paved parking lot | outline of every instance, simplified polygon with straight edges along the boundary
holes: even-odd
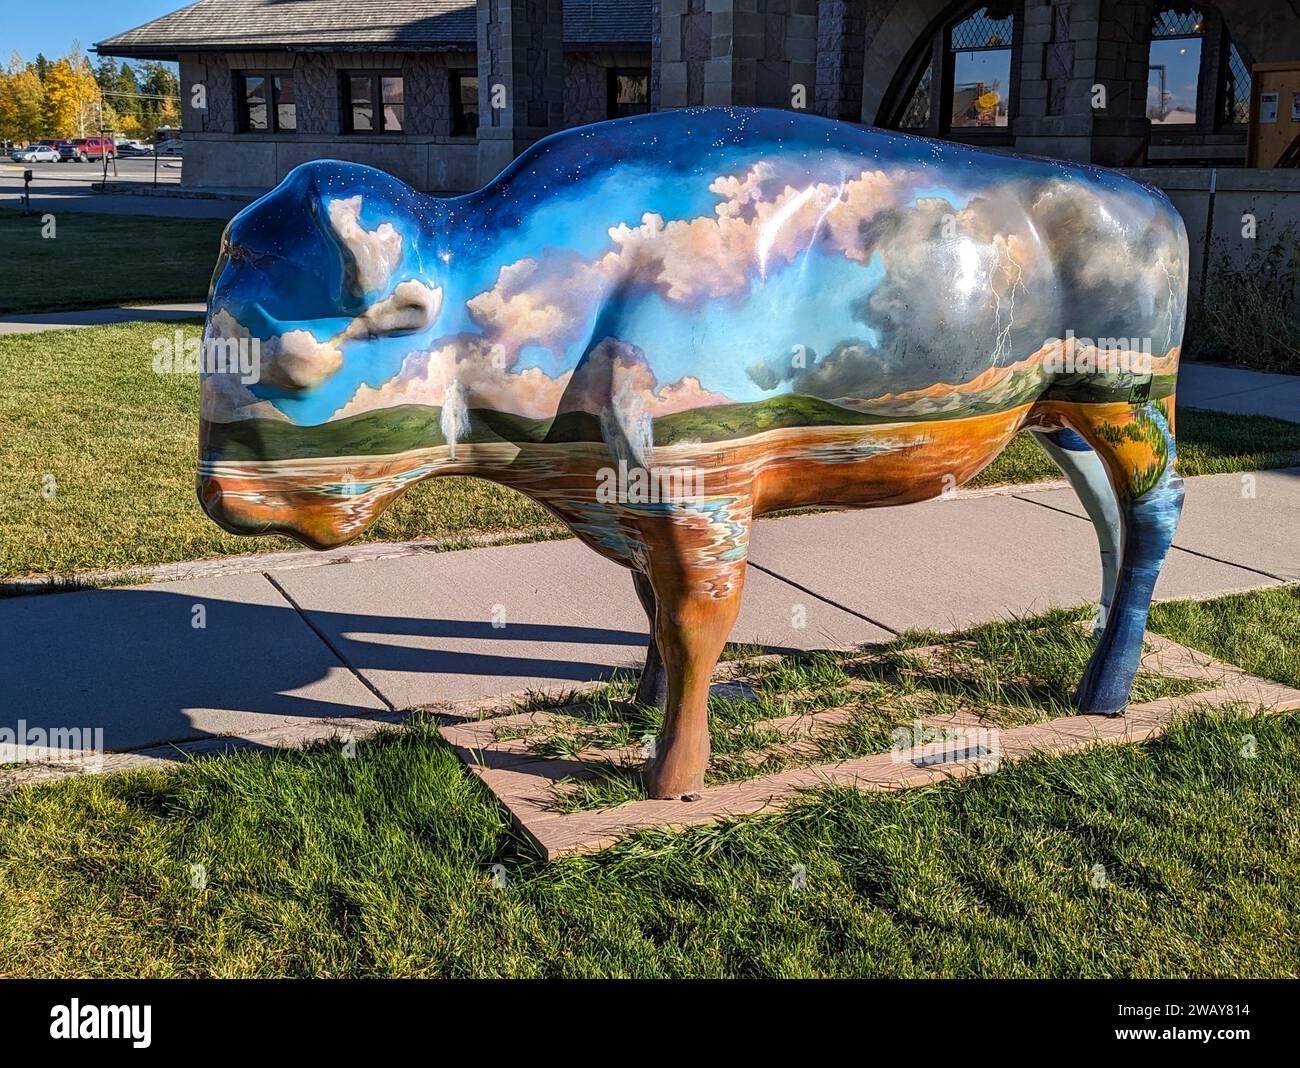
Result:
[[[130,193],[100,192],[98,188],[103,176],[102,164],[50,163],[16,164],[6,156],[0,162],[0,207],[14,207],[21,204],[23,189],[23,171],[33,170],[33,181],[30,189],[33,211],[82,211],[187,218],[230,218],[244,205],[238,200],[193,198],[168,195],[168,190],[179,188],[182,161],[179,157],[158,159],[158,184],[163,190],[157,197],[147,194],[154,183],[154,162],[152,158],[118,159],[116,176],[109,170],[109,183],[125,183],[134,189]]]

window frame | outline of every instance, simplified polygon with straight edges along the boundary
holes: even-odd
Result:
[[[905,80],[898,81],[888,96],[887,127],[902,132],[972,144],[1009,146],[1014,143],[1013,127],[1017,117],[1023,48],[1024,4],[1010,3],[1012,26],[1011,38],[1006,46],[991,46],[974,49],[952,49],[952,30],[978,11],[991,5],[990,0],[979,0],[943,13],[920,39],[921,43],[900,69],[906,70]],[[1007,100],[1007,125],[992,127],[952,126],[951,122],[956,56],[959,52],[1004,50],[1011,52],[1006,90]],[[906,127],[899,125],[928,67],[932,71],[928,121],[924,126]]]
[[[449,67],[448,72],[449,122],[449,137],[473,138],[477,136],[477,128],[481,121],[478,97],[478,86],[479,72],[477,67]],[[460,120],[467,119],[463,89],[464,80],[471,77],[476,81],[472,112],[478,120],[473,129]]]
[[[638,66],[615,66],[607,68],[606,81],[606,119],[613,119],[648,113],[650,109],[650,92],[651,68]],[[646,86],[646,99],[643,111],[618,112],[617,91],[617,84],[619,76],[629,76],[644,77]]]
[[[1214,128],[1213,113],[1218,97],[1218,87],[1210,88],[1216,81],[1214,68],[1216,61],[1214,42],[1226,31],[1216,10],[1208,5],[1194,3],[1185,6],[1197,8],[1202,18],[1199,32],[1163,35],[1158,37],[1152,32],[1147,45],[1148,93],[1150,84],[1150,56],[1152,47],[1156,41],[1198,40],[1200,45],[1194,122],[1189,123],[1163,124],[1151,123],[1151,131],[1176,137],[1179,133],[1201,135],[1212,132]],[[1151,9],[1151,19],[1153,23],[1158,15],[1171,8],[1178,8],[1179,4],[1156,0]]]
[[[384,69],[366,68],[362,69],[340,69],[339,74],[340,114],[340,134],[345,136],[378,137],[400,137],[408,134],[405,106],[405,77],[401,69]],[[393,130],[373,128],[374,115],[378,114],[381,124],[386,123],[385,105],[383,97],[383,82],[384,78],[395,78],[402,81],[401,128]],[[351,92],[351,82],[352,78],[368,78],[370,82],[372,113],[372,128],[368,130],[353,128],[353,104]]]
[[[236,128],[237,134],[261,136],[280,133],[297,133],[297,117],[296,82],[294,86],[294,123],[293,127],[281,126],[279,119],[280,87],[276,83],[277,79],[287,79],[294,82],[294,70],[290,68],[240,68],[233,71],[233,85],[235,100]],[[267,114],[267,125],[265,129],[250,128],[248,102],[245,79],[250,77],[260,77],[263,81]]]

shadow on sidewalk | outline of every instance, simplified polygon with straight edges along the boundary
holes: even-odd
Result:
[[[355,673],[402,672],[420,676],[412,682],[433,701],[445,690],[464,697],[465,682],[453,676],[511,680],[478,687],[484,694],[606,679],[620,664],[638,664],[646,643],[646,632],[613,628],[513,623],[498,629],[485,622],[310,611],[311,626],[258,575],[249,575],[248,600],[225,600],[182,591],[132,587],[0,600],[0,674],[7,688],[0,727],[101,729],[106,750],[132,749],[165,742],[247,734],[300,718],[328,718],[385,711],[385,706]],[[600,646],[611,654],[602,661],[583,655],[575,646]]]

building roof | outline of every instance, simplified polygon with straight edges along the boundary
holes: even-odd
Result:
[[[175,58],[182,52],[284,49],[299,51],[377,50],[473,50],[477,42],[476,0],[202,0],[95,44],[97,54],[141,58]],[[564,0],[564,37],[566,45],[650,45],[650,0]]]

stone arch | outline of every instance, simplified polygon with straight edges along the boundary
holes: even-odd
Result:
[[[1257,0],[1207,0],[1207,4],[1218,9],[1225,22],[1234,42],[1255,62],[1268,62],[1294,59],[1300,51],[1300,0],[1275,0],[1271,3],[1261,3]],[[1160,0],[1155,0],[1150,5],[1153,12]]]
[[[861,121],[868,125],[876,125],[882,120],[881,109],[890,99],[902,66],[919,42],[927,40],[948,13],[965,5],[969,0],[894,0],[866,47],[863,65],[863,84]]]

